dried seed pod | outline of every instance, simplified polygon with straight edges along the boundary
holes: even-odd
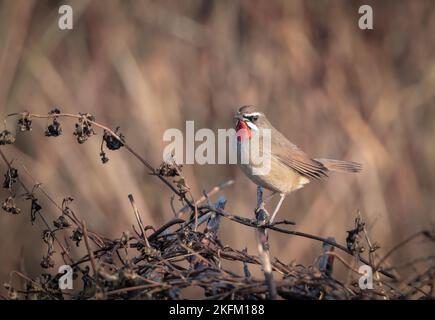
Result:
[[[109,132],[106,129],[104,132],[103,139],[106,143],[106,147],[110,150],[117,150],[121,148],[124,144],[123,142],[125,137],[124,136],[121,132],[120,134],[120,129],[118,126],[115,130],[115,134],[121,139],[118,139]]]
[[[24,114],[21,119],[18,120],[18,125],[20,129],[20,131],[31,131],[32,129],[32,120],[29,114],[27,113],[28,114]]]
[[[36,198],[32,195],[27,198],[30,199],[31,199],[31,211],[30,215],[31,217],[31,221],[32,225],[34,223],[36,219],[36,215],[39,214],[42,209],[42,208],[39,203],[37,198]]]
[[[17,182],[18,176],[18,170],[12,167],[8,169],[4,176],[5,178],[5,179],[3,183],[3,188],[10,189],[11,189],[12,185]]]
[[[53,224],[56,228],[61,229],[70,227],[71,225],[65,217],[64,215],[60,215],[58,219],[53,221]]]
[[[83,238],[83,234],[81,230],[77,228],[77,229],[74,230],[72,236],[71,235],[70,239],[75,242],[77,247],[79,246],[81,241]]]
[[[88,140],[91,136],[96,134],[93,128],[92,129],[92,124],[88,121],[93,121],[96,119],[91,114],[85,113],[87,114],[80,113],[81,118],[79,119],[78,123],[75,124],[75,132],[73,133],[77,138],[78,144],[82,144]]]
[[[179,176],[179,172],[181,172],[182,165],[179,165],[175,164],[177,163],[164,161],[156,170],[156,173],[159,175],[167,177],[172,177]]]
[[[11,132],[7,130],[2,130],[4,131],[0,132],[0,145],[4,145],[13,144],[15,141],[15,137]]]
[[[180,194],[184,194],[188,192],[190,189],[187,185],[184,178],[182,176],[180,179],[176,180],[174,180],[174,182],[177,186],[177,188],[180,193]]]
[[[347,248],[351,251],[353,252],[361,248],[358,248],[358,234],[364,230],[365,223],[358,218],[356,218],[355,221],[355,228],[351,230],[347,231],[348,235],[346,239]]]
[[[41,267],[45,269],[53,268],[54,266],[54,261],[51,256],[52,255],[46,255],[48,256],[44,256],[40,264]]]
[[[51,230],[46,229],[48,230],[44,230],[42,234],[42,238],[45,244],[52,245],[54,240],[54,236]]]
[[[58,122],[56,118],[54,118],[52,124],[50,124],[47,128],[45,132],[45,136],[50,137],[58,137],[58,136],[62,135],[62,130],[60,122]]]
[[[107,163],[109,160],[109,159],[104,151],[101,151],[100,154],[100,158],[103,164]]]
[[[49,115],[60,114],[61,112],[59,108],[56,107],[53,109],[48,113]]]
[[[9,196],[3,203],[2,205],[2,209],[7,212],[9,213],[16,214],[20,214],[21,212],[21,211],[16,205],[13,197],[11,196]]]

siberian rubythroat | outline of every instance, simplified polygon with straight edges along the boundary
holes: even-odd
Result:
[[[243,153],[250,152],[247,156],[248,161],[240,163],[242,170],[253,182],[262,187],[280,195],[280,199],[273,213],[269,222],[272,223],[277,213],[281,206],[285,196],[309,183],[314,180],[320,180],[328,177],[330,171],[338,172],[353,173],[361,170],[361,165],[354,162],[317,158],[311,158],[271,125],[264,113],[257,111],[254,106],[243,106],[235,114],[237,137],[237,146],[239,158]],[[266,174],[255,174],[255,165],[249,158],[252,154],[250,149],[241,147],[247,142],[251,140],[258,135],[262,135],[267,131],[262,129],[269,129],[270,139],[270,148],[261,150],[260,153],[267,152],[270,162],[270,168]],[[256,146],[261,149],[262,143],[251,143],[250,148]]]

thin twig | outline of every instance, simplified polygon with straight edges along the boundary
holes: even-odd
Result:
[[[83,231],[84,238],[86,249],[87,249],[90,260],[94,275],[96,282],[98,278],[97,269],[97,268],[93,252],[91,249],[89,244],[88,233],[85,221],[82,221]]]
[[[142,236],[146,246],[149,247],[150,247],[150,245],[148,240],[146,236],[145,230],[140,216],[138,209],[135,203],[134,198],[132,194],[129,194],[128,197],[133,209],[135,217],[140,229]]]

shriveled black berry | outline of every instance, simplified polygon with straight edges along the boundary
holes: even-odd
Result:
[[[124,144],[123,142],[125,137],[124,136],[123,134],[119,132],[120,127],[117,127],[115,131],[115,134],[121,139],[118,139],[107,131],[106,129],[104,132],[103,139],[106,143],[106,147],[110,150],[117,150],[121,148]]]
[[[53,119],[53,122],[47,128],[45,132],[45,135],[49,137],[57,137],[61,135],[62,134],[62,130],[60,122],[59,122],[55,119]]]
[[[15,141],[15,137],[11,132],[7,130],[2,130],[4,131],[0,132],[0,145],[4,145],[13,144]]]

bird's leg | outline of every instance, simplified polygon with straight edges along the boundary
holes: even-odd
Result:
[[[272,191],[272,193],[265,198],[264,203],[267,203],[277,192],[276,191]]]
[[[269,219],[269,223],[270,225],[273,221],[276,215],[280,208],[285,197],[285,194],[281,193],[280,195],[280,199],[274,211],[270,220]]]
[[[263,189],[261,186],[257,186],[257,207],[255,210],[256,222],[258,227],[263,226],[267,223],[269,215],[267,212],[264,207],[263,194]]]
[[[257,186],[257,208],[262,208],[264,206],[263,195],[264,190],[263,189],[261,186]]]

